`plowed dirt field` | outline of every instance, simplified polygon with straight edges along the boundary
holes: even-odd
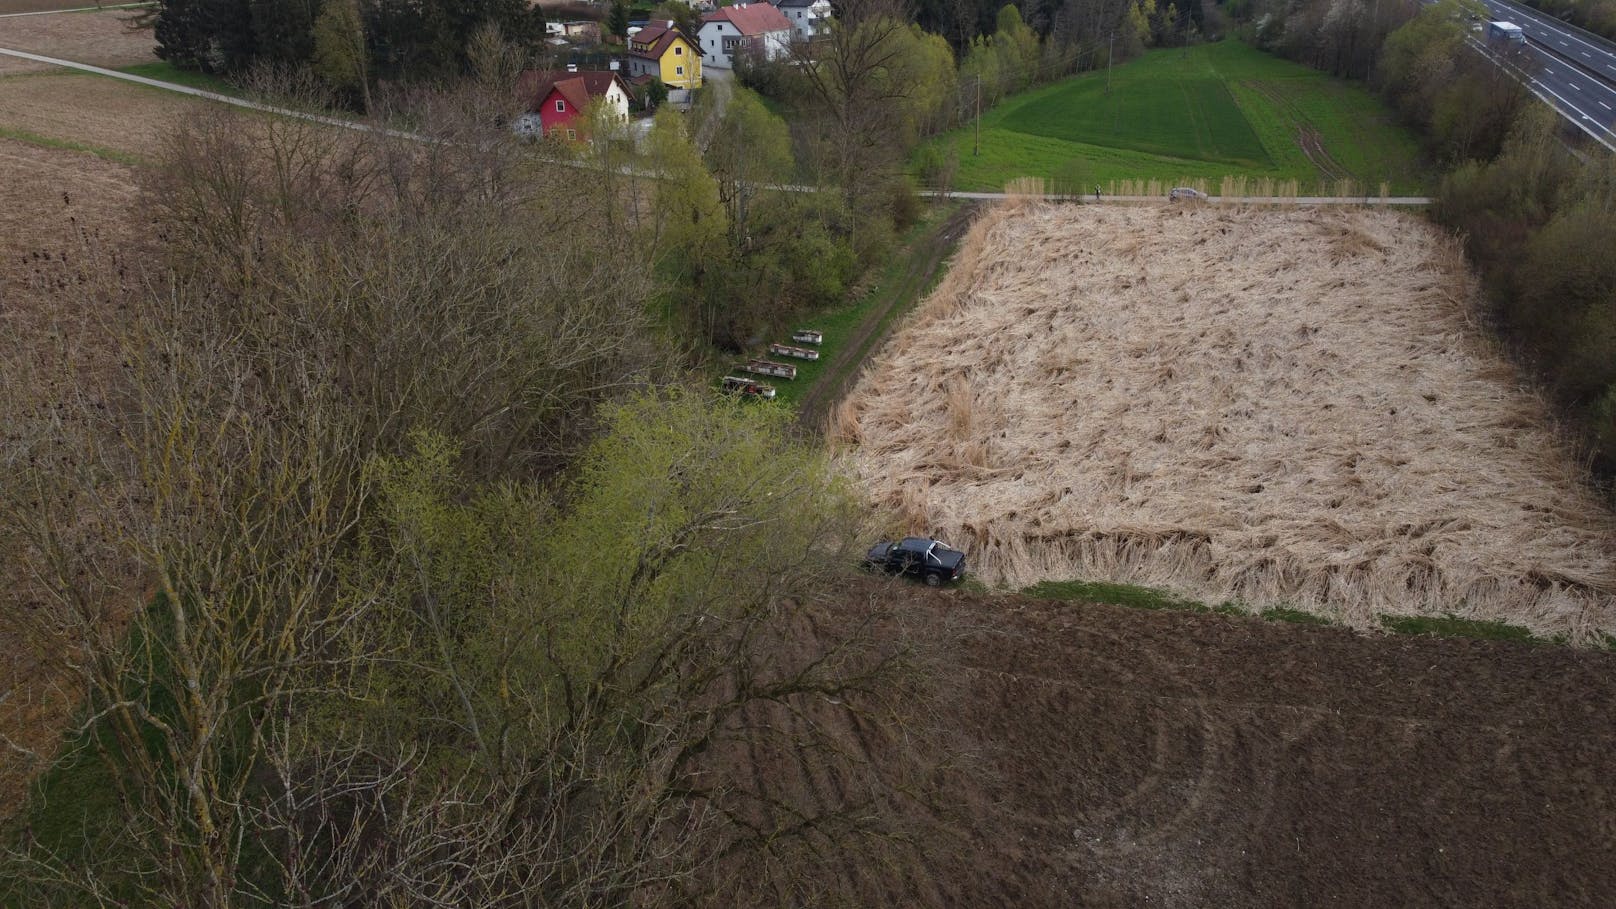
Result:
[[[1600,906],[1616,891],[1616,725],[1606,708],[1616,696],[1616,655],[1568,648],[1470,640],[1363,635],[1340,627],[1293,625],[1248,618],[923,591],[894,583],[881,596],[900,598],[910,623],[940,629],[946,665],[937,666],[946,730],[972,759],[937,779],[943,832],[922,837],[882,862],[860,851],[828,852],[824,890],[850,905],[1025,907]],[[833,801],[852,787],[799,774],[774,780],[778,793]],[[933,755],[875,754],[886,774]]]

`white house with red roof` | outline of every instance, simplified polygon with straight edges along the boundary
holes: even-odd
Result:
[[[787,55],[796,30],[792,23],[780,10],[766,2],[744,2],[705,14],[697,35],[703,62],[706,66],[722,69],[733,69],[735,53],[744,49],[771,61]]]
[[[832,6],[830,0],[770,0],[792,24],[801,40],[810,40],[825,33],[832,16]]]

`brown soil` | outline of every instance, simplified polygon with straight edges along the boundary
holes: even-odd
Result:
[[[156,158],[164,138],[172,133],[176,121],[213,106],[207,101],[88,74],[73,74],[59,71],[0,79],[0,127],[57,140],[142,158]]]
[[[869,581],[875,596],[901,599],[910,626],[935,628],[950,649],[939,669],[946,731],[975,755],[973,764],[940,775],[942,827],[876,862],[864,848],[827,851],[823,892],[848,905],[1034,906],[1596,906],[1616,891],[1616,725],[1606,709],[1616,695],[1616,655],[1560,647],[1450,639],[1367,636],[1347,630],[1224,616],[928,592],[911,585]],[[854,784],[802,775],[775,780],[778,794],[833,803]],[[934,754],[872,753],[881,775],[933,761]]]
[[[107,11],[19,17],[0,19],[0,47],[34,53],[94,65],[113,68],[156,61],[154,34],[149,30],[136,30],[129,27],[130,11]],[[51,66],[9,57],[0,57],[0,75],[52,70]],[[73,6],[94,5],[80,2]]]
[[[106,362],[105,337],[97,324],[97,313],[82,309],[81,279],[88,271],[117,267],[110,264],[141,235],[141,224],[133,212],[137,195],[135,170],[85,153],[46,148],[0,138],[0,376],[19,375],[7,358],[19,357],[34,370],[49,370],[53,352],[63,351],[76,368],[92,369]],[[76,699],[60,685],[23,631],[20,618],[39,593],[8,563],[0,603],[0,819],[18,803],[26,777],[54,753],[57,736]],[[28,408],[30,393],[48,395],[50,391],[31,381],[28,388],[8,388],[0,380],[0,442],[5,442],[11,408]]]

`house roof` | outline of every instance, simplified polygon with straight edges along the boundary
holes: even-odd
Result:
[[[659,60],[676,38],[683,38],[687,44],[695,45],[670,24],[657,24],[653,23],[646,26],[629,38],[629,55],[654,60]],[[643,51],[635,49],[643,45],[650,45]]]
[[[703,15],[703,23],[728,21],[744,36],[759,36],[771,32],[791,30],[794,28],[788,19],[775,7],[765,2],[751,2],[722,8]]]
[[[783,8],[808,8],[821,0],[771,0],[776,7]]]
[[[590,71],[572,72],[549,70],[526,70],[518,77],[517,94],[525,100],[528,111],[539,111],[552,92],[558,92],[577,109],[581,110],[586,107],[590,99],[604,96],[615,81],[627,93],[627,86],[615,71]]]

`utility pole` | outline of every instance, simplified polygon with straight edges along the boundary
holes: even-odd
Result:
[[[981,77],[979,73],[976,79],[976,104],[974,124],[973,157],[979,156],[980,136],[981,92]]]
[[[1106,93],[1109,96],[1111,89],[1111,76],[1115,34],[1114,31],[1110,33],[1108,41],[1108,57],[1107,70]]]

